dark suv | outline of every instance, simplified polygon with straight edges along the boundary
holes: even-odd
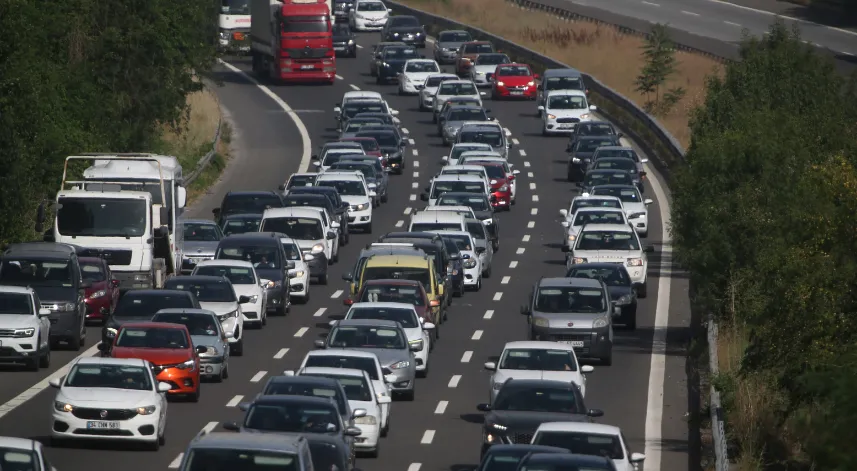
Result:
[[[131,290],[124,294],[117,305],[113,313],[106,319],[102,331],[102,341],[107,347],[112,346],[113,340],[123,324],[150,321],[157,312],[163,309],[200,309],[200,305],[195,295],[192,292],[168,289],[153,289],[149,290]]]
[[[264,213],[264,210],[270,208],[281,208],[284,206],[282,197],[279,193],[272,191],[229,191],[224,197],[219,207],[212,209],[216,222],[220,225],[224,217],[232,214],[247,213]]]
[[[232,235],[222,239],[216,250],[215,259],[235,260],[248,261],[253,263],[259,278],[267,282],[262,286],[267,290],[268,312],[273,311],[277,314],[284,315],[290,310],[290,283],[289,270],[295,267],[295,262],[288,260],[280,240],[283,235],[278,233],[268,232],[257,232]]]

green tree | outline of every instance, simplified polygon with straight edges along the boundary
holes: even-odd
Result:
[[[666,25],[660,24],[654,24],[642,48],[642,54],[645,60],[645,64],[635,81],[636,91],[645,95],[647,100],[645,106],[647,112],[655,114],[666,114],[684,97],[686,90],[681,87],[675,87],[668,90],[661,96],[661,90],[671,75],[675,74],[678,62],[675,56],[675,45],[669,36]]]

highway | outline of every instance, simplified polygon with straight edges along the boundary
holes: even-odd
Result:
[[[260,86],[250,77],[248,60],[237,59],[217,68],[218,94],[234,125],[233,140],[236,155],[220,182],[185,214],[190,217],[209,217],[227,190],[274,189],[307,163],[308,152],[337,137],[332,109],[347,90],[381,90],[408,130],[413,145],[408,147],[409,166],[404,175],[391,177],[390,201],[375,211],[375,234],[355,234],[332,269],[329,286],[313,285],[311,302],[295,306],[286,318],[271,318],[263,331],[247,331],[244,356],[230,359],[230,378],[221,384],[204,384],[199,404],[172,402],[169,407],[166,445],[158,452],[141,451],[131,447],[98,443],[61,449],[48,448],[50,459],[60,471],[107,471],[119,467],[128,471],[158,471],[177,467],[187,443],[201,430],[217,429],[218,422],[241,419],[237,403],[256,394],[267,377],[298,366],[304,354],[325,334],[328,321],[344,313],[342,273],[350,267],[362,247],[384,233],[399,229],[407,222],[409,213],[425,206],[418,197],[446,153],[428,114],[417,111],[417,97],[398,97],[395,86],[378,87],[368,73],[368,50],[378,39],[377,33],[360,35],[358,58],[337,60],[339,78],[333,86]],[[494,272],[481,291],[455,299],[437,347],[431,355],[429,378],[418,380],[415,402],[393,402],[391,435],[382,440],[379,459],[357,459],[362,470],[405,471],[466,470],[478,463],[481,438],[481,416],[475,405],[488,399],[488,374],[481,365],[498,355],[506,341],[525,339],[525,318],[518,313],[533,283],[541,276],[561,276],[564,272],[564,255],[559,248],[558,209],[566,208],[575,191],[565,179],[565,138],[542,138],[534,102],[485,102],[495,117],[512,132],[511,162],[520,170],[518,201],[510,213],[502,213],[501,247],[494,259]],[[669,211],[669,191],[653,167],[647,169],[654,183],[646,187],[646,196],[656,200],[650,209],[648,243],[656,246],[649,263],[649,298],[640,300],[637,332],[618,332],[612,367],[596,367],[587,384],[587,405],[606,411],[600,422],[621,426],[632,450],[647,452],[646,471],[695,469],[688,448],[688,393],[683,346],[687,340],[690,318],[686,276],[670,268],[670,246],[664,243]],[[30,437],[48,444],[49,420],[55,392],[46,386],[48,377],[64,374],[62,367],[77,354],[94,354],[99,329],[89,328],[86,352],[54,352],[52,368],[35,373],[5,371],[0,386],[0,436]]]

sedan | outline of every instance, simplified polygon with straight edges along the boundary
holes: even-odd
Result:
[[[200,374],[203,378],[217,382],[221,382],[229,376],[229,349],[228,338],[232,334],[224,332],[214,312],[202,309],[162,309],[154,315],[151,322],[158,322],[184,325],[190,334],[194,348],[205,347],[205,353],[200,348]]]
[[[405,64],[397,79],[398,83],[398,91],[399,95],[413,95],[419,93],[420,88],[425,82],[430,75],[440,73],[441,69],[436,61],[429,59],[410,59]]]
[[[643,199],[642,195],[636,187],[631,185],[605,185],[592,188],[592,196],[613,197],[617,198],[621,201],[621,206],[626,212],[627,218],[640,237],[644,238],[648,236],[648,206],[655,202],[651,199]]]
[[[537,107],[543,122],[542,134],[546,136],[557,133],[571,133],[579,123],[589,121],[592,117],[591,112],[596,110],[595,105],[589,105],[584,92],[571,90],[560,90],[550,92],[545,101],[545,105]]]
[[[643,179],[646,175],[646,171],[641,171],[637,163],[631,159],[623,157],[604,157],[590,163],[590,170],[605,170],[622,171],[626,173],[630,176],[632,184],[637,187],[641,194],[644,190]]]
[[[499,65],[512,63],[511,59],[505,54],[501,53],[488,53],[478,55],[473,62],[473,64],[470,68],[469,78],[479,87],[487,87],[492,85],[493,77],[496,70]]]
[[[407,44],[421,48],[425,48],[427,35],[424,28],[416,17],[404,15],[390,17],[381,32],[382,41],[401,41]]]
[[[465,105],[467,106],[450,106],[445,113],[438,116],[438,131],[445,145],[450,145],[456,141],[458,133],[462,126],[468,122],[476,122],[493,121],[481,106]]]
[[[224,237],[223,233],[219,226],[213,220],[200,220],[195,219],[183,221],[183,248],[182,265],[181,270],[183,274],[189,274],[199,262],[213,259],[219,241]]]
[[[459,78],[452,74],[437,73],[429,75],[421,86],[418,86],[419,92],[419,102],[418,106],[420,111],[426,111],[432,108],[435,93],[442,82],[446,80],[455,80]]]

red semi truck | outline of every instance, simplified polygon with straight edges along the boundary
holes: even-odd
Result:
[[[269,77],[275,81],[290,82],[321,82],[334,83],[336,72],[335,55],[332,40],[332,23],[329,0],[251,0],[251,53],[254,72],[261,76]]]

